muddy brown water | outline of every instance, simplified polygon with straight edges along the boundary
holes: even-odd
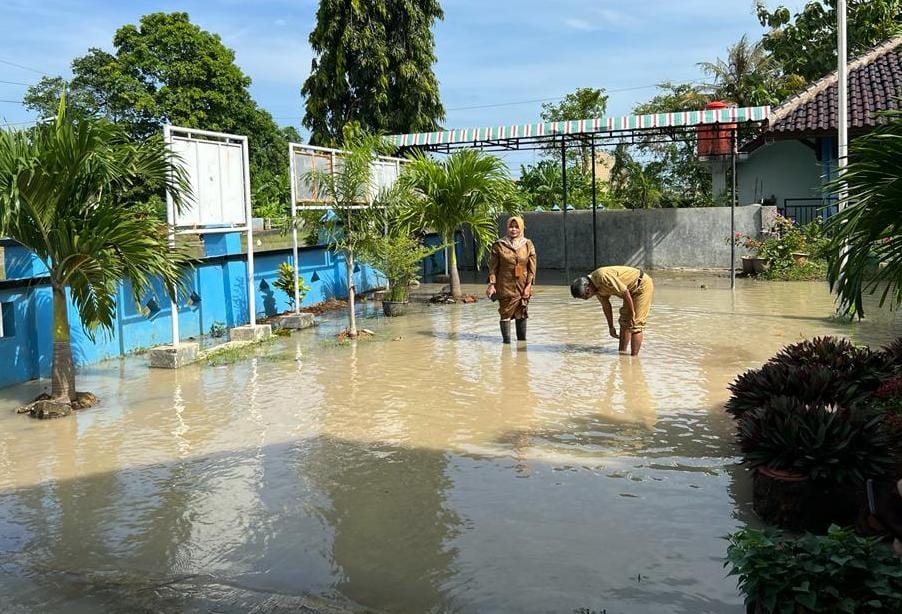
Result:
[[[194,366],[178,371],[149,370],[142,356],[90,366],[79,374],[79,386],[102,397],[102,406],[59,421],[38,422],[10,413],[47,383],[38,381],[0,391],[0,612],[243,612],[247,611],[530,612],[743,612],[734,581],[724,572],[725,534],[751,523],[750,482],[737,461],[730,420],[721,411],[728,383],[742,370],[757,366],[785,343],[815,335],[842,334],[860,343],[883,344],[902,330],[896,315],[884,312],[852,326],[831,319],[832,301],[823,283],[766,284],[741,280],[733,293],[726,279],[692,275],[656,275],[656,296],[641,358],[618,356],[597,302],[571,301],[564,286],[541,287],[532,304],[527,345],[501,346],[493,304],[423,307],[396,321],[367,315],[360,324],[377,332],[376,339],[342,348],[329,341],[343,323],[338,313],[322,317],[322,326],[267,345],[259,356],[225,367]]]

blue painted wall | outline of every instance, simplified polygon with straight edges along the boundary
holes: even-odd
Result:
[[[39,377],[49,376],[51,364],[52,296],[45,269],[28,251],[12,243],[4,242],[6,281],[0,282],[0,304],[4,318],[4,335],[0,340],[0,388]],[[178,310],[181,339],[207,333],[214,322],[221,322],[230,327],[248,323],[246,258],[241,254],[240,234],[205,235],[205,257],[189,275],[188,283],[195,300],[180,299]],[[73,306],[69,310],[74,360],[81,366],[171,342],[171,302],[158,282],[152,292],[145,293],[137,303],[128,284],[119,285],[118,314],[112,331],[99,331],[93,341],[86,333]],[[323,247],[301,248],[299,255],[299,272],[311,289],[303,300],[303,305],[315,304],[331,298],[347,297],[344,255],[332,253]],[[254,281],[257,319],[286,311],[290,309],[287,294],[275,288],[279,264],[286,262],[294,264],[291,249],[256,253]],[[385,284],[384,278],[372,268],[361,264],[354,278],[357,289],[364,292]]]

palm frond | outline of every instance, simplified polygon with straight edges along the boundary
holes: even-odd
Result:
[[[844,311],[864,315],[863,294],[874,294],[882,288],[880,306],[888,303],[893,307],[902,304],[902,112],[884,113],[885,124],[867,135],[858,138],[852,143],[849,164],[842,176],[830,184],[828,190],[839,199],[841,211],[829,220],[826,229],[831,235],[828,279]]]
[[[111,328],[115,315],[117,281],[129,279],[136,291],[150,286],[152,278],[159,278],[173,291],[183,286],[181,274],[190,261],[183,252],[170,252],[164,224],[145,216],[121,196],[138,182],[145,182],[161,186],[172,194],[177,207],[181,207],[190,193],[184,171],[178,165],[173,170],[174,155],[166,151],[160,138],[146,143],[134,143],[120,127],[101,119],[70,120],[63,105],[55,121],[24,131],[0,131],[0,232],[32,250],[49,268],[52,285],[59,288],[68,287],[88,333],[98,327]]]

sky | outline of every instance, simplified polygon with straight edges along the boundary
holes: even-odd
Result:
[[[445,19],[435,26],[437,62],[435,66],[447,115],[444,126],[454,128],[537,122],[542,102],[554,102],[579,87],[603,87],[610,92],[609,115],[629,114],[635,105],[655,95],[654,84],[664,81],[697,82],[705,80],[696,63],[725,56],[727,47],[745,34],[756,41],[763,31],[755,15],[755,0],[443,0]],[[186,11],[200,28],[219,34],[225,45],[236,51],[236,62],[252,80],[251,95],[283,125],[299,126],[304,110],[299,88],[310,71],[312,53],[307,39],[314,25],[318,2],[311,0],[216,0],[175,2],[74,0],[1,0],[0,19],[4,34],[0,47],[0,124],[18,125],[36,118],[19,103],[27,85],[38,81],[43,74],[69,76],[71,61],[94,46],[111,51],[114,31],[150,12]],[[784,4],[795,12],[806,0],[766,0],[769,8]],[[523,153],[511,161],[523,162]]]

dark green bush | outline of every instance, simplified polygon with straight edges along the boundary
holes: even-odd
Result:
[[[833,337],[820,337],[787,346],[759,369],[742,373],[729,387],[732,394],[726,405],[727,412],[738,418],[747,412],[761,407],[774,397],[791,397],[808,404],[838,405],[851,408],[870,398],[893,369],[888,353],[857,347],[847,340]]]
[[[745,413],[739,421],[738,435],[744,459],[752,468],[763,466],[773,469],[789,471],[803,475],[814,481],[822,482],[824,487],[861,485],[868,477],[880,478],[888,474],[893,465],[889,438],[885,430],[882,415],[862,410],[849,410],[821,403],[809,404],[790,397],[776,397],[761,407]]]
[[[851,613],[902,612],[902,566],[887,547],[873,539],[856,536],[851,529],[843,529],[833,526],[824,537],[807,534],[796,540],[788,539],[779,531],[746,529],[730,535],[725,567],[730,569],[729,574],[737,576],[749,610],[754,612],[796,614],[814,612],[844,612]]]
[[[902,337],[895,340],[883,348],[882,351],[885,357],[888,367],[897,371],[902,369]]]

